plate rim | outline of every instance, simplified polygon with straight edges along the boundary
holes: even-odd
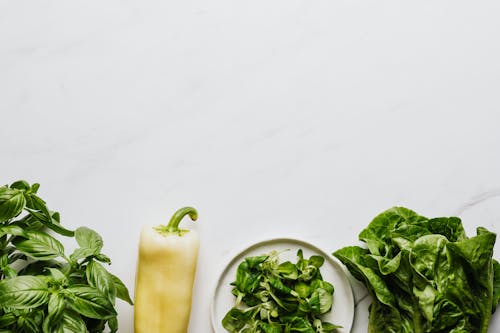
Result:
[[[293,237],[271,237],[259,241],[253,242],[241,247],[240,249],[228,254],[224,259],[222,267],[215,282],[215,285],[212,289],[210,305],[210,320],[212,332],[218,333],[215,324],[215,301],[218,290],[223,278],[239,257],[245,253],[261,246],[275,242],[291,242],[304,245],[324,256],[325,260],[329,260],[333,265],[338,267],[343,272],[342,277],[350,292],[348,292],[349,297],[352,301],[352,315],[349,324],[350,326],[348,331],[351,332],[354,321],[356,303],[355,305],[354,292],[349,280],[345,266],[335,257],[314,244],[308,241]]]

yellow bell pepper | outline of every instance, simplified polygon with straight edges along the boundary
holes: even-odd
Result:
[[[141,231],[136,278],[134,319],[135,333],[187,333],[192,300],[192,292],[196,270],[199,247],[199,237],[197,231],[179,229],[179,223],[185,215],[189,215],[194,222],[197,218],[197,211],[191,207],[186,207],[178,210],[172,217],[168,225],[162,225],[155,227],[146,227]]]

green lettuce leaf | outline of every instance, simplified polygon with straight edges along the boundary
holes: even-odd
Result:
[[[456,217],[441,217],[428,219],[404,207],[394,207],[378,215],[359,235],[359,239],[366,244],[366,248],[355,246],[346,247],[333,253],[348,269],[354,277],[364,283],[373,299],[370,309],[369,320],[369,332],[449,332],[486,333],[492,313],[500,300],[500,264],[492,258],[496,235],[484,228],[478,227],[476,236],[467,238],[461,220]]]

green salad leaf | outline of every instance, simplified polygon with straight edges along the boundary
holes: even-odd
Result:
[[[470,238],[466,235],[460,219],[455,217],[426,218],[404,207],[394,207],[378,215],[358,236],[367,247],[351,246],[340,249],[332,254],[344,263],[354,277],[364,283],[372,297],[373,301],[369,309],[369,333],[385,332],[404,333],[410,332],[461,333],[486,333],[492,313],[495,309],[500,298],[500,266],[493,256],[496,235],[482,227],[477,228],[476,236]]]
[[[15,217],[21,213],[23,209],[26,204],[26,200],[22,190],[14,188],[10,188],[6,186],[2,186],[0,189],[0,221],[4,221]]]
[[[248,257],[238,265],[232,292],[235,297],[235,306],[227,312],[222,321],[223,326],[228,332],[255,333],[274,333],[289,332],[322,333],[334,332],[339,326],[322,321],[321,317],[332,309],[334,289],[333,285],[323,279],[320,272],[320,268],[324,262],[324,257],[314,255],[307,259],[304,258],[302,250],[300,248],[297,252],[297,262],[279,262],[279,253],[275,251],[265,255]]]
[[[0,186],[0,332],[33,333],[55,333],[116,332],[118,328],[117,314],[115,304],[117,298],[132,304],[128,290],[121,280],[107,271],[101,263],[111,263],[110,259],[102,253],[103,241],[98,232],[82,226],[74,231],[67,229],[60,224],[60,214],[49,210],[44,200],[37,195],[39,184],[30,185],[27,181],[18,181],[8,186]],[[79,246],[68,258],[61,241],[57,239],[57,235],[74,237]]]

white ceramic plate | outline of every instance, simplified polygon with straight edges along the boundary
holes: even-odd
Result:
[[[295,263],[297,259],[296,254],[298,249],[302,249],[305,259],[314,254],[323,256],[325,259],[325,263],[320,269],[323,279],[333,284],[335,289],[332,310],[323,316],[323,320],[339,325],[344,327],[339,329],[338,328],[337,333],[349,333],[352,326],[354,314],[354,300],[352,290],[344,269],[338,260],[310,243],[294,239],[284,238],[277,238],[264,241],[254,244],[238,253],[224,268],[217,282],[211,305],[211,319],[214,332],[219,333],[228,333],[223,327],[221,322],[225,315],[234,305],[235,297],[231,294],[232,286],[229,284],[236,279],[236,270],[238,266],[246,257],[251,256],[266,254],[273,250],[281,251],[286,250],[280,254],[280,262],[288,260]]]

